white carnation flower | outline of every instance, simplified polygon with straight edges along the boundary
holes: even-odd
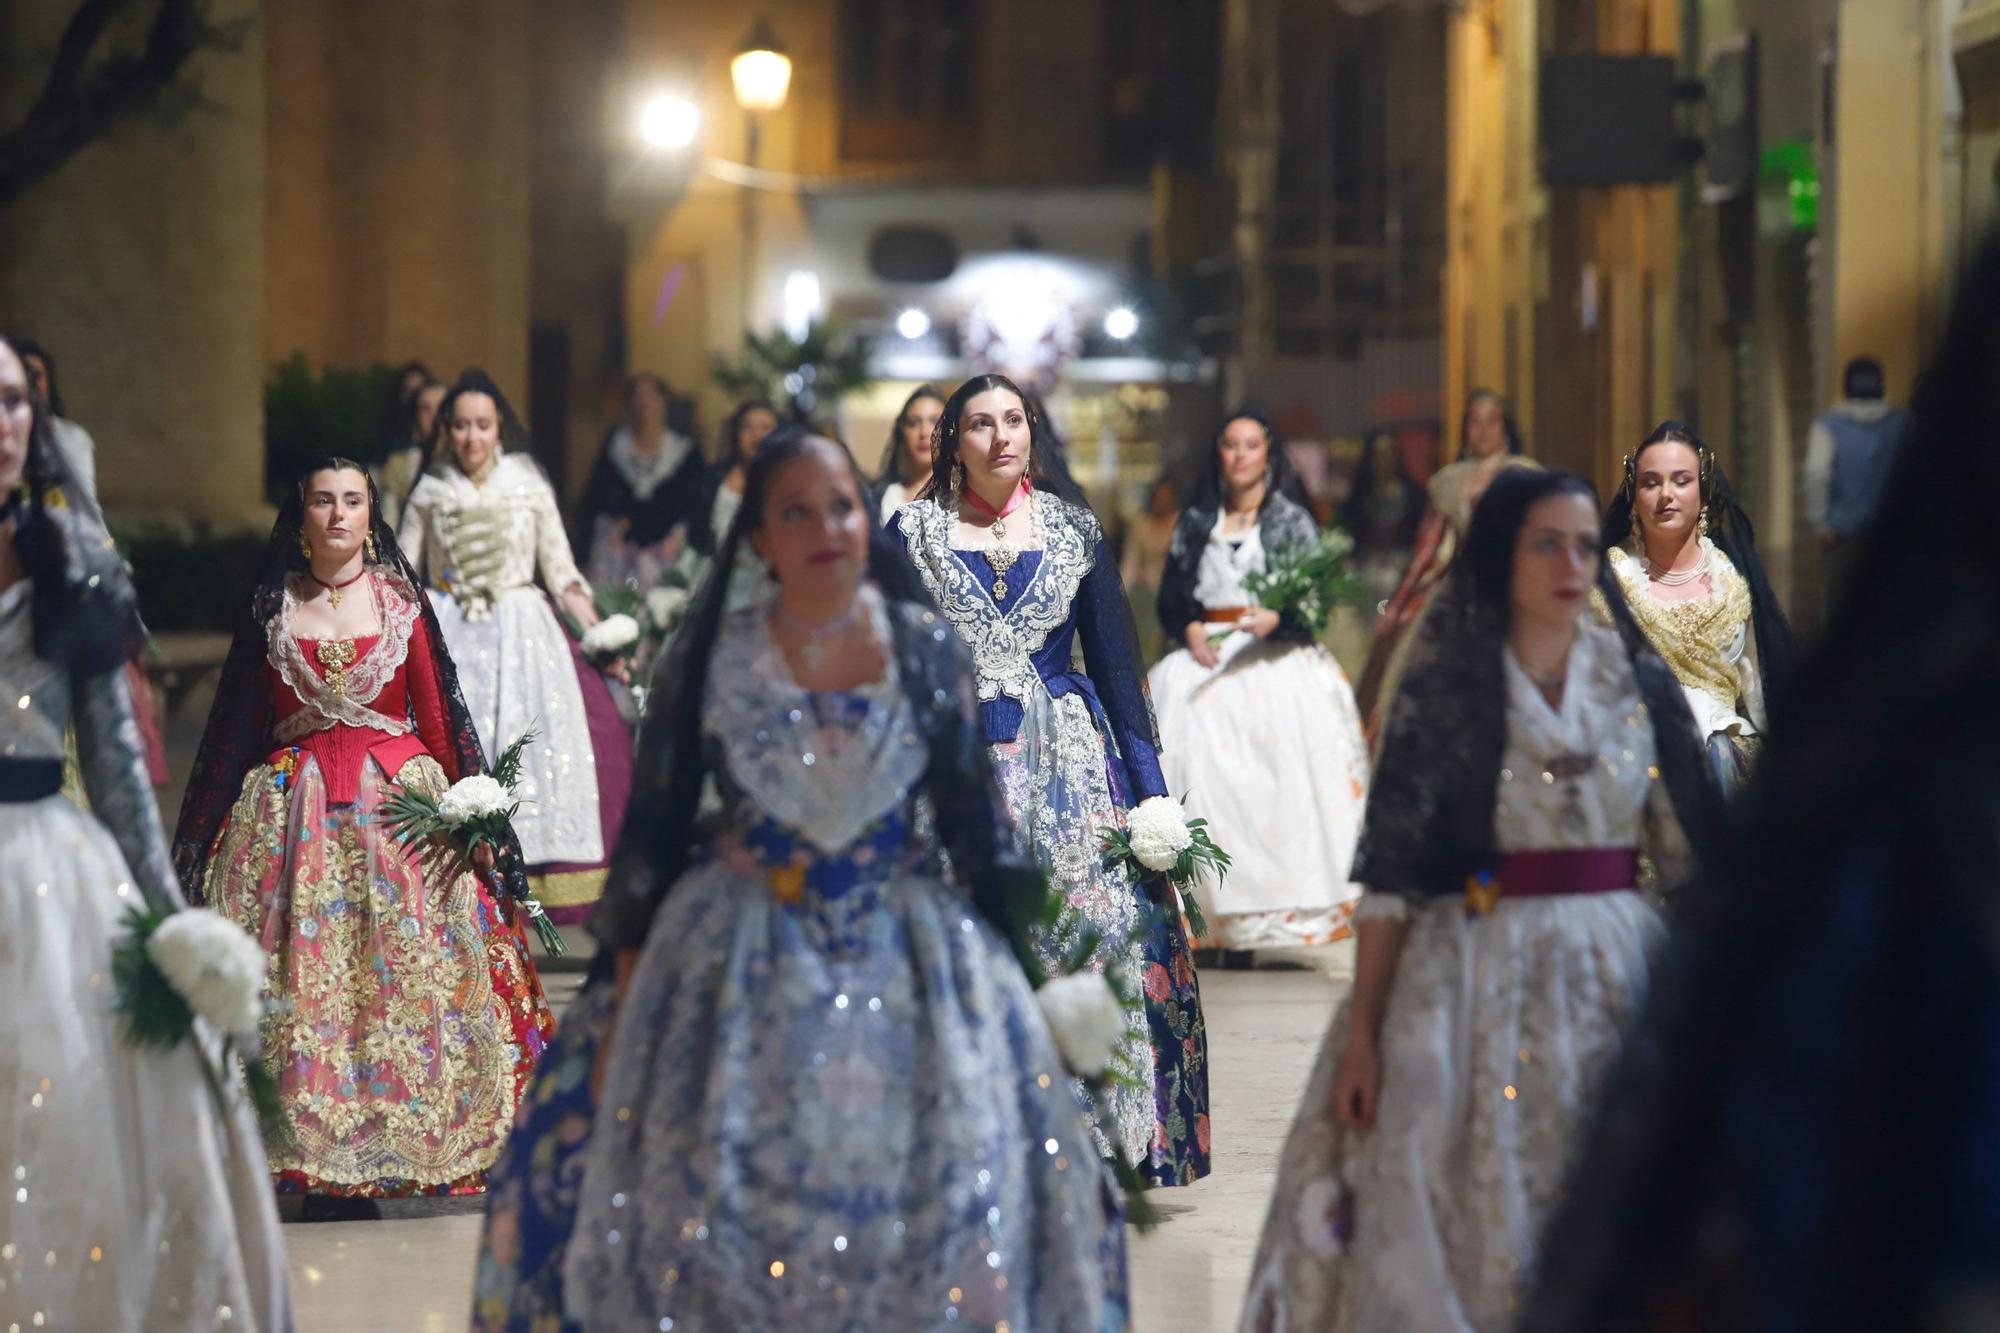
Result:
[[[690,599],[690,594],[684,589],[676,587],[655,587],[645,594],[645,604],[648,615],[655,624],[663,627],[673,622],[683,611]]]
[[[630,649],[640,639],[640,628],[632,616],[620,613],[605,618],[585,631],[582,636],[581,645],[586,654],[594,656],[610,656],[620,654]]]
[[[1130,812],[1128,819],[1128,840],[1135,858],[1147,869],[1158,872],[1171,870],[1178,863],[1181,855],[1193,845],[1193,838],[1187,826],[1186,814],[1180,802],[1169,796],[1154,796],[1146,799]]]
[[[1125,1006],[1102,975],[1086,972],[1050,979],[1035,994],[1062,1058],[1071,1072],[1084,1077],[1096,1077],[1110,1064],[1126,1028]]]
[[[256,1040],[261,1022],[267,959],[261,947],[236,924],[208,909],[188,908],[174,913],[158,926],[146,942],[150,959],[197,1015],[222,1032],[248,1042]]]
[[[506,787],[490,775],[476,774],[462,779],[452,785],[438,801],[439,816],[447,825],[456,827],[486,815],[505,813],[513,803],[513,797]]]

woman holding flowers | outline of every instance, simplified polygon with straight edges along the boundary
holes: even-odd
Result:
[[[282,1190],[362,1196],[476,1192],[496,1154],[553,1024],[513,909],[527,895],[516,846],[465,854],[439,839],[399,840],[393,824],[402,792],[442,797],[451,783],[485,772],[482,750],[434,615],[379,513],[367,471],[346,459],[327,459],[310,469],[286,498],[266,551],[248,622],[236,634],[182,811],[173,853],[184,887],[260,940],[273,959],[264,1058],[277,1076],[289,1135],[270,1149]],[[507,902],[488,885],[497,868]]]
[[[399,533],[401,547],[427,582],[445,646],[461,668],[467,703],[489,762],[530,729],[540,737],[524,768],[516,827],[535,892],[557,921],[581,921],[600,892],[630,787],[632,739],[605,682],[605,674],[625,678],[623,657],[610,653],[593,669],[557,614],[558,606],[584,634],[600,620],[591,589],[576,565],[550,483],[529,454],[526,431],[498,387],[482,370],[462,372],[440,408],[439,451],[407,500]]]
[[[741,515],[722,548],[722,569],[750,544],[776,576],[771,603],[729,611],[727,580],[711,580],[657,675],[640,747],[640,778],[606,895],[591,921],[602,963],[573,1006],[496,1177],[476,1278],[474,1325],[481,1330],[1009,1328],[1088,1333],[1122,1329],[1122,1232],[1103,1205],[1108,1179],[1062,1070],[1101,1068],[1123,1027],[1120,1001],[1087,971],[1030,993],[1028,932],[1047,904],[1047,885],[1015,834],[981,746],[962,655],[895,547],[879,534],[866,487],[842,446],[787,426],[771,436],[747,472]]]
[[[1094,965],[1142,980],[1145,1014],[1133,1014],[1123,1053],[1138,1085],[1115,1088],[1099,1126],[1107,1147],[1119,1149],[1160,1184],[1186,1184],[1208,1173],[1210,1148],[1205,1030],[1188,942],[1171,886],[1163,875],[1134,876],[1126,858],[1106,856],[1106,839],[1118,840],[1134,804],[1181,832],[1185,819],[1167,794],[1130,611],[1099,522],[1063,470],[1044,419],[1004,375],[980,375],[957,388],[942,410],[931,482],[890,521],[940,612],[973,653],[982,732],[1012,810],[1065,903],[1063,918],[1041,941],[1053,961],[1086,931],[1098,939]],[[1071,647],[1081,639],[1084,670],[1073,669]]]
[[[266,1333],[293,1327],[285,1260],[254,1117],[223,1037],[255,1037],[259,951],[232,926],[185,909],[169,862],[122,667],[143,641],[135,597],[111,543],[67,503],[68,470],[16,347],[0,334],[0,698],[0,952],[0,989],[9,1017],[0,1030],[0,1154],[8,1172],[0,1219],[0,1326],[183,1332],[228,1325]],[[137,913],[176,924],[153,932],[184,1005],[198,1000],[191,1038],[163,1047],[134,1045],[130,1016],[113,1007]],[[90,814],[61,796],[65,728],[72,725]],[[188,983],[189,963],[215,962],[238,983],[218,997]]]
[[[1228,875],[1197,887],[1210,944],[1231,951],[1321,944],[1343,937],[1358,891],[1349,876],[1366,791],[1367,753],[1353,693],[1338,663],[1316,640],[1329,607],[1317,583],[1285,607],[1261,606],[1254,586],[1276,566],[1314,556],[1335,572],[1312,515],[1291,492],[1295,485],[1287,456],[1263,417],[1241,410],[1224,420],[1195,501],[1179,517],[1158,594],[1162,631],[1182,646],[1153,667],[1149,680],[1159,715],[1167,780],[1232,855]]]
[[[1355,916],[1358,941],[1354,992],[1336,1014],[1282,1156],[1242,1323],[1245,1333],[1306,1329],[1496,1333],[1511,1328],[1594,1090],[1642,996],[1662,919],[1642,885],[1642,855],[1664,885],[1678,881],[1689,845],[1712,830],[1717,801],[1684,698],[1639,630],[1601,559],[1597,499],[1588,481],[1568,471],[1502,471],[1473,516],[1464,550],[1416,633],[1409,670],[1394,701],[1354,872],[1367,887]],[[1592,613],[1592,591],[1602,594],[1610,625]]]

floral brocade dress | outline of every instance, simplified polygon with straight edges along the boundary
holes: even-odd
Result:
[[[881,681],[852,691],[809,692],[795,683],[759,609],[731,615],[707,667],[702,743],[718,809],[686,872],[654,884],[644,857],[628,877],[625,850],[594,928],[609,951],[642,946],[621,1008],[607,967],[585,987],[535,1088],[494,1185],[475,1284],[473,1327],[486,1333],[629,1329],[1020,1330],[1101,1333],[1122,1329],[1122,1235],[1105,1197],[1109,1183],[1021,965],[919,828],[937,734],[894,665]],[[670,786],[671,744],[642,743],[640,797],[648,811]],[[874,616],[905,619],[905,645],[928,637],[917,608],[875,602]],[[601,1105],[590,1098],[589,1069],[617,1010]],[[991,828],[1007,829],[984,784],[965,793]]]
[[[934,500],[916,500],[891,520],[935,603],[972,652],[983,732],[1005,797],[1067,908],[1058,927],[1041,942],[1048,963],[1056,966],[1080,931],[1094,930],[1100,938],[1093,966],[1119,969],[1142,983],[1144,1012],[1133,1012],[1121,1056],[1123,1067],[1144,1072],[1152,1086],[1114,1087],[1098,1120],[1104,1147],[1116,1147],[1157,1185],[1189,1184],[1210,1170],[1210,1133],[1206,1034],[1190,947],[1180,912],[1163,880],[1136,884],[1123,869],[1106,869],[1101,844],[1105,832],[1123,826],[1128,809],[1147,797],[1166,794],[1141,667],[1116,630],[1129,616],[1115,563],[1094,516],[1084,508],[1038,491],[1032,502],[1044,549],[1022,551],[1002,578],[985,554],[951,547],[955,516]],[[1085,670],[1074,669],[1071,650],[1080,639]]]
[[[290,627],[299,599],[294,585],[268,627],[265,667],[268,752],[247,775],[208,860],[204,886],[208,903],[240,925],[270,954],[273,1007],[265,1022],[265,1058],[277,1076],[292,1143],[271,1149],[271,1164],[285,1190],[359,1196],[474,1192],[499,1152],[523,1088],[553,1030],[553,1021],[519,927],[507,925],[487,884],[441,845],[399,843],[384,829],[382,808],[401,787],[439,795],[453,779],[438,758],[450,755],[441,686],[414,588],[380,572],[369,575],[381,631],[372,637],[316,641],[295,637]]]

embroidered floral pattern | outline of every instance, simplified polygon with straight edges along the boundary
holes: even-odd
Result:
[[[271,1165],[345,1192],[391,1193],[476,1179],[500,1150],[522,1086],[553,1026],[517,933],[503,926],[491,897],[471,873],[452,873],[443,848],[407,849],[376,833],[376,812],[392,790],[390,780],[369,760],[355,806],[329,806],[318,766],[308,756],[284,784],[273,765],[252,770],[209,865],[207,900],[258,939],[272,958],[273,1010],[265,1022],[265,1056],[277,1077],[294,1141]],[[437,794],[449,786],[434,759],[420,755],[404,764],[399,780]]]
[[[1025,704],[1042,684],[1031,657],[1048,637],[1068,622],[1079,586],[1092,569],[1099,533],[1095,518],[1085,511],[1038,492],[1032,502],[1044,552],[1027,588],[1009,610],[1001,613],[988,590],[950,547],[955,517],[934,500],[915,502],[901,511],[900,522],[908,538],[907,548],[930,595],[974,656],[979,699],[990,700],[1004,694]]]

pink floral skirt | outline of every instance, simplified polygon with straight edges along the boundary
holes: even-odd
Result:
[[[505,921],[489,889],[447,849],[431,843],[404,847],[386,834],[379,812],[397,785],[368,758],[354,804],[331,805],[317,761],[291,750],[277,763],[252,769],[219,839],[206,879],[207,901],[258,939],[271,958],[271,1008],[264,1025],[265,1059],[278,1078],[291,1141],[268,1145],[282,1189],[349,1195],[477,1192],[502,1146],[529,1076],[553,1031],[553,1021],[518,925]],[[434,759],[422,754],[404,763],[397,779],[414,788],[440,793],[449,785]]]

